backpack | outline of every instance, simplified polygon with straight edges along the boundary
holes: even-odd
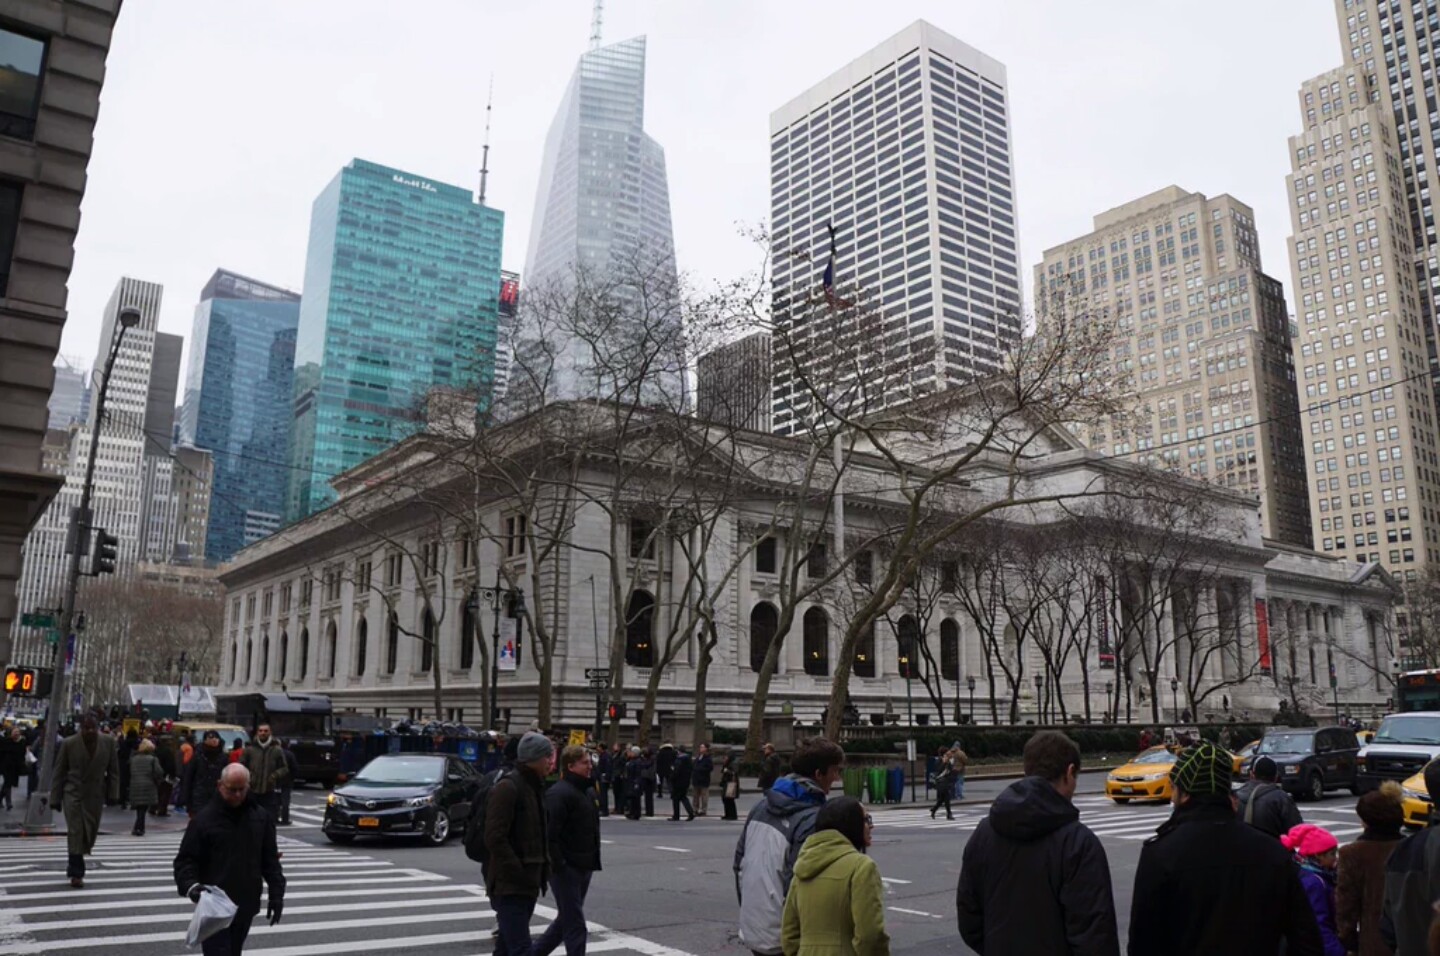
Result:
[[[463,839],[464,848],[468,858],[483,865],[488,862],[489,854],[485,842],[486,814],[490,795],[495,785],[506,776],[514,777],[518,774],[512,769],[500,768],[484,776],[477,790]]]

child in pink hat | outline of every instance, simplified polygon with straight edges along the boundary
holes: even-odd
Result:
[[[1305,823],[1292,827],[1281,839],[1282,845],[1294,852],[1299,866],[1299,877],[1316,918],[1324,948],[1324,956],[1346,956],[1346,950],[1338,936],[1335,912],[1335,871],[1338,859],[1338,840],[1321,826]]]

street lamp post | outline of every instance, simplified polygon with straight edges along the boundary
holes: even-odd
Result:
[[[1037,722],[1044,723],[1044,704],[1042,695],[1044,679],[1039,673],[1034,676],[1037,698]]]
[[[976,678],[972,675],[967,677],[966,681],[969,692],[970,702],[970,724],[974,725],[974,695],[976,684]]]
[[[489,727],[497,730],[499,720],[498,691],[499,669],[498,665],[500,612],[502,602],[514,603],[514,616],[517,620],[526,614],[523,589],[501,587],[501,568],[497,565],[494,587],[476,589],[469,601],[471,611],[477,610],[477,598],[489,602],[493,612]],[[519,640],[517,629],[517,645]]]
[[[1170,684],[1172,691],[1172,718],[1178,722],[1180,718],[1178,703],[1178,678],[1172,676],[1170,680]]]
[[[65,595],[54,654],[54,671],[51,696],[42,731],[42,751],[38,793],[30,793],[25,822],[25,827],[42,827],[52,824],[53,814],[49,802],[49,788],[53,771],[60,712],[66,698],[65,657],[74,619],[82,552],[91,530],[91,502],[100,433],[104,423],[105,403],[113,370],[125,332],[139,324],[142,315],[137,308],[128,307],[120,310],[96,399],[96,409],[79,506],[72,515],[70,540],[74,543],[68,558]],[[77,637],[74,654],[78,662],[79,650]]]
[[[1113,685],[1112,681],[1105,682],[1105,692],[1106,698],[1105,713],[1108,723],[1111,716],[1119,716],[1111,714],[1111,708]]]

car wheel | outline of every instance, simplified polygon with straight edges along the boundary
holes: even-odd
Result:
[[[1116,804],[1120,805],[1124,805],[1130,802],[1129,798],[1112,798]]]
[[[449,816],[445,810],[437,809],[430,827],[425,833],[426,841],[433,846],[441,846],[449,838],[451,829]]]
[[[326,833],[325,835],[328,840],[333,843],[343,845],[349,845],[354,839],[354,834]]]
[[[1323,777],[1320,773],[1314,773],[1310,778],[1307,790],[1308,795],[1312,801],[1319,801],[1324,798],[1325,792]]]

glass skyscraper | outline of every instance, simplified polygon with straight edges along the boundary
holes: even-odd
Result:
[[[582,269],[601,282],[627,281],[640,269],[648,274],[646,294],[671,294],[677,283],[664,149],[644,131],[645,37],[637,37],[583,53],[547,136],[525,270],[527,288],[539,290],[570,279]],[[595,395],[597,387],[592,374],[597,363],[574,337],[562,347],[539,350],[557,365],[547,377],[554,388],[551,397],[563,399]],[[522,308],[516,334],[516,359],[523,362],[537,332]],[[634,325],[654,320],[654,314],[642,319],[643,305],[628,303]],[[666,367],[667,386],[683,387],[683,376]],[[526,376],[516,375],[510,381],[518,386]]]
[[[181,443],[212,451],[214,472],[210,520],[204,548],[206,560],[221,561],[279,527],[285,512],[289,475],[288,434],[292,414],[294,357],[301,298],[297,293],[218,269],[203,289],[195,313],[181,417]]]
[[[477,203],[471,191],[356,158],[318,195],[313,208],[295,359],[290,488],[287,516],[296,521],[333,501],[328,481],[416,430],[426,394],[435,387],[472,388],[487,402],[493,382],[504,213]]]

